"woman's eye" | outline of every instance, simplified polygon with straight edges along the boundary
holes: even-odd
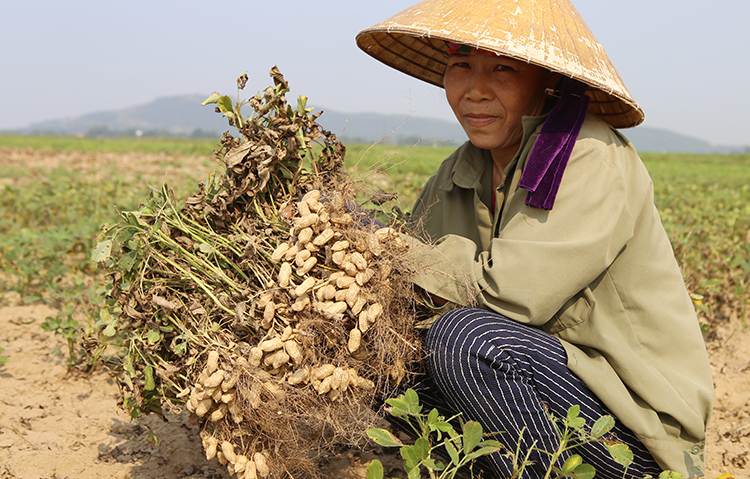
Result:
[[[510,66],[500,64],[502,65],[497,65],[495,69],[497,71],[513,71],[513,68]]]

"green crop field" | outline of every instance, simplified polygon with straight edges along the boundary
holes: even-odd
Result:
[[[16,291],[24,301],[45,301],[60,310],[59,315],[44,322],[45,329],[61,334],[69,340],[71,359],[76,357],[77,326],[88,327],[99,312],[100,297],[96,287],[101,274],[89,258],[102,224],[117,219],[117,210],[135,209],[152,188],[158,188],[166,181],[180,199],[197,192],[197,183],[218,165],[212,157],[217,141],[146,138],[100,140],[84,138],[0,136],[0,292]],[[712,325],[736,313],[746,325],[750,295],[750,155],[688,155],[646,154],[641,155],[654,179],[657,204],[707,334]],[[399,200],[385,205],[408,211],[422,184],[451,151],[452,147],[365,145],[347,145],[347,172],[373,191],[399,192]]]

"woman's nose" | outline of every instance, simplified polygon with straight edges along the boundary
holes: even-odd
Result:
[[[493,96],[493,92],[485,75],[480,72],[476,73],[472,72],[468,79],[468,83],[466,93],[467,98],[473,101],[490,100]]]

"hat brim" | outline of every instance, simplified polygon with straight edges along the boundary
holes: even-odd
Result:
[[[599,116],[615,128],[628,128],[636,126],[643,122],[645,114],[623,86],[617,88],[595,80],[591,75],[586,75],[527,57],[516,52],[501,48],[493,48],[469,38],[463,38],[455,32],[449,36],[402,27],[380,24],[361,32],[356,36],[357,45],[365,52],[374,58],[399,71],[439,87],[444,88],[443,79],[448,59],[448,42],[454,42],[488,50],[502,55],[521,60],[576,79],[590,86],[587,93],[591,98],[589,111]]]

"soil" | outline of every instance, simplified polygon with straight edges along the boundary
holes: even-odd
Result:
[[[224,467],[214,461],[205,460],[197,433],[198,429],[185,412],[167,413],[163,419],[153,415],[134,421],[118,405],[119,392],[115,383],[104,370],[85,375],[69,371],[65,363],[65,345],[62,339],[42,330],[40,324],[49,316],[53,316],[58,312],[42,304],[23,304],[18,297],[8,293],[0,297],[0,347],[9,361],[0,367],[0,479],[84,479],[127,478],[132,479],[229,478]],[[714,479],[724,472],[733,472],[737,478],[750,478],[750,347],[750,330],[742,328],[737,316],[714,328],[712,338],[707,344],[714,376],[716,396],[712,420],[708,428],[707,478]],[[396,453],[373,446],[364,450],[341,449],[339,454],[319,459],[324,476],[337,479],[364,478],[367,463],[376,457],[384,461],[386,477],[403,476]],[[20,154],[17,150],[9,163],[26,164],[34,157],[37,166],[44,162],[48,169],[55,154],[40,159],[38,153]],[[104,154],[90,154],[91,159],[101,164]],[[180,170],[187,166],[181,161],[174,161],[175,169]],[[148,440],[149,430],[159,439],[156,444]],[[74,161],[64,161],[67,167],[83,166]],[[123,155],[113,155],[113,162],[123,161]],[[153,158],[153,164],[163,163],[164,157]]]

